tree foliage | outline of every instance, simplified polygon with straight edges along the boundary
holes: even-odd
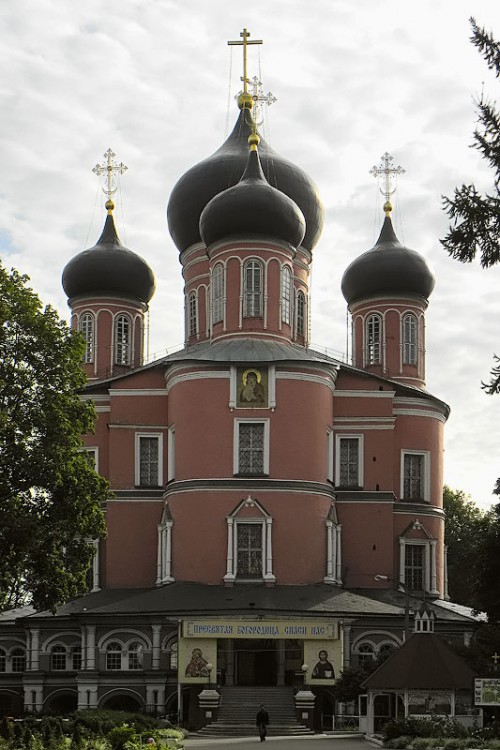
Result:
[[[460,490],[453,490],[445,485],[443,492],[443,505],[445,513],[445,542],[447,549],[448,579],[448,591],[452,601],[479,610],[483,608],[478,596],[479,574],[479,558],[478,554],[484,542],[486,532],[490,524],[490,516],[479,508],[467,494]]]
[[[472,184],[464,184],[455,190],[452,198],[444,197],[444,208],[451,221],[448,233],[441,242],[452,257],[464,262],[471,262],[479,252],[481,265],[486,268],[490,267],[500,262],[500,113],[496,108],[496,103],[488,100],[482,95],[476,102],[477,114],[477,125],[473,135],[473,148],[477,149],[492,171],[492,185],[490,191],[483,194]],[[478,26],[474,18],[470,19],[472,31],[471,41],[483,56],[489,69],[493,71],[496,77],[500,78],[500,43],[494,38],[493,34]],[[500,357],[494,355],[495,363],[488,383],[483,383],[483,387],[488,394],[500,393]],[[495,492],[500,495],[500,478],[496,484]]]
[[[478,117],[478,123],[473,136],[473,147],[477,149],[493,171],[493,183],[491,192],[482,195],[473,184],[465,184],[455,189],[453,198],[444,197],[444,207],[451,220],[449,231],[442,243],[451,256],[463,262],[471,262],[479,251],[482,267],[489,267],[500,262],[500,115],[493,104],[481,96],[476,102]],[[471,41],[477,47],[496,76],[500,77],[500,44],[471,18],[472,34]]]
[[[79,335],[71,331],[50,307],[43,308],[38,296],[26,285],[27,279],[15,271],[9,272],[0,265],[0,610],[28,602],[39,608],[50,608],[83,591],[93,550],[89,541],[103,536],[104,526],[101,504],[107,496],[107,483],[94,471],[82,449],[82,434],[92,431],[95,417],[93,405],[80,399],[78,392],[86,382],[81,367],[83,344]]]

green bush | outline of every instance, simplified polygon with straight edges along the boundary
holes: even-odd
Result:
[[[456,720],[440,716],[425,718],[410,718],[389,721],[384,727],[383,732],[384,742],[404,735],[414,738],[418,737],[431,738],[466,738],[468,734],[467,729]]]
[[[111,746],[112,750],[124,750],[125,744],[135,740],[136,732],[135,728],[126,724],[122,724],[121,726],[115,727],[107,733],[107,739]]]

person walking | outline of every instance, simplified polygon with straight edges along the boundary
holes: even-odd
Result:
[[[260,740],[261,742],[265,741],[267,732],[267,727],[269,723],[269,714],[265,709],[264,704],[261,704],[256,716],[256,724],[258,728]]]

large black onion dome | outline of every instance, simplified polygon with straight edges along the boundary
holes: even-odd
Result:
[[[199,222],[202,211],[211,199],[221,192],[238,183],[244,173],[248,156],[248,137],[253,131],[253,124],[249,110],[244,108],[241,112],[230,136],[214,154],[191,168],[182,176],[174,187],[168,204],[167,215],[170,233],[180,252],[200,240]],[[259,147],[259,153],[263,171],[268,183],[292,199],[303,213],[306,223],[306,232],[302,245],[309,250],[313,249],[322,231],[324,218],[324,210],[314,183],[302,169],[277,154],[262,138]]]
[[[139,256],[122,245],[117,235],[113,215],[108,213],[102,234],[95,246],[80,253],[70,260],[64,269],[62,279],[63,288],[69,299],[81,295],[87,296],[109,294],[118,295],[139,300],[147,304],[155,292],[155,280],[153,272],[147,263]]]
[[[200,234],[203,241],[207,246],[218,240],[236,235],[273,237],[288,242],[296,248],[302,243],[306,229],[306,223],[302,213],[295,202],[283,193],[268,184],[263,173],[257,150],[251,150],[248,156],[248,163],[242,178],[236,185],[220,193],[211,200],[204,209],[200,218]]]
[[[394,231],[390,216],[386,216],[379,238],[374,247],[357,258],[350,264],[344,273],[341,284],[342,293],[348,304],[373,296],[389,294],[415,295],[428,299],[435,285],[435,279],[425,260],[419,253],[404,246],[400,243]]]

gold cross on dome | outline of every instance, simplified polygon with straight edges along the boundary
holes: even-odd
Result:
[[[400,166],[396,167],[392,166],[393,158],[387,151],[381,158],[381,162],[379,166],[373,166],[369,173],[378,178],[384,176],[385,180],[384,189],[380,188],[380,191],[387,201],[388,202],[391,195],[395,192],[396,188],[391,180],[398,175],[405,173],[405,170]]]
[[[238,40],[233,41],[229,41],[226,43],[230,46],[236,45],[237,46],[243,46],[243,75],[240,80],[243,82],[244,90],[243,89],[244,96],[248,95],[248,85],[251,81],[248,77],[247,66],[248,60],[247,49],[248,45],[259,45],[263,44],[263,40],[249,40],[250,33],[245,27],[241,33],[240,31],[240,37],[242,37],[242,41]]]
[[[117,189],[114,184],[114,179],[115,175],[124,173],[129,168],[122,163],[116,164],[113,162],[115,155],[110,148],[104,155],[106,162],[101,165],[97,164],[95,166],[92,170],[98,177],[104,175],[106,187],[102,188],[103,192],[109,197],[115,193]]]

